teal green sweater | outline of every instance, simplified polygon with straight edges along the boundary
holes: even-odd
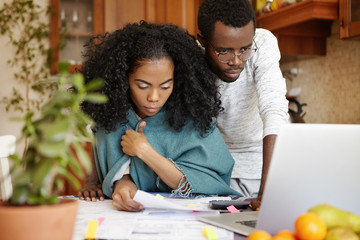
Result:
[[[195,130],[193,122],[189,120],[179,133],[170,127],[167,121],[165,111],[161,111],[156,115],[139,121],[134,112],[130,110],[128,116],[129,123],[120,126],[114,131],[107,133],[103,129],[99,129],[95,134],[96,142],[94,149],[97,170],[104,194],[109,197],[112,197],[113,187],[113,179],[116,174],[124,163],[131,159],[130,173],[133,180],[140,190],[151,192],[171,192],[172,190],[159,178],[155,172],[140,159],[136,157],[124,154],[120,145],[121,137],[127,129],[137,130],[138,124],[142,121],[146,121],[146,125],[144,133],[149,143],[158,153],[172,161],[175,165],[184,175],[191,188],[189,192],[198,194],[233,195],[242,195],[229,187],[230,179],[234,161],[220,133],[217,128],[204,136],[200,136],[198,131]]]

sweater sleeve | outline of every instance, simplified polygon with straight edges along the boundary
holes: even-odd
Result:
[[[276,37],[269,31],[264,29],[257,29],[255,39],[258,49],[257,53],[254,57],[253,62],[255,83],[258,96],[259,111],[263,124],[263,137],[272,134],[277,134],[281,126],[288,123],[288,102],[285,95],[286,93],[286,84],[279,66],[280,54]]]

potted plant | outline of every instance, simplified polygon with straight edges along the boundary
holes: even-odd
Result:
[[[22,137],[29,137],[29,143],[24,155],[20,157],[13,154],[10,158],[13,163],[12,175],[13,183],[13,194],[8,201],[0,203],[0,231],[2,240],[13,239],[54,239],[71,239],[77,210],[78,200],[60,199],[57,192],[62,188],[64,179],[68,179],[75,187],[80,187],[77,179],[69,173],[69,169],[80,177],[83,175],[82,167],[88,172],[92,166],[88,154],[83,150],[83,145],[88,142],[93,142],[93,134],[87,129],[93,122],[81,109],[81,102],[88,101],[101,104],[106,101],[106,97],[95,92],[102,86],[102,79],[96,79],[85,85],[83,76],[79,73],[69,75],[67,71],[70,65],[66,63],[60,63],[58,67],[61,73],[57,79],[48,81],[52,84],[56,82],[58,86],[51,99],[46,102],[35,119],[32,111],[27,112],[24,118],[24,127],[22,131]],[[26,227],[31,231],[26,233]]]

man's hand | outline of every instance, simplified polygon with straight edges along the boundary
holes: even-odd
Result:
[[[139,125],[138,130],[137,132],[131,129],[126,130],[125,134],[122,137],[121,143],[122,149],[124,153],[130,156],[139,156],[149,144],[146,137],[143,132],[146,125],[146,121],[142,121]]]
[[[252,199],[251,204],[251,209],[254,210],[258,211],[260,210],[261,200],[262,198],[261,197],[257,197],[257,198]]]
[[[91,201],[95,202],[98,198],[100,201],[104,201],[104,196],[102,190],[102,186],[103,185],[95,183],[97,184],[86,184],[83,189],[81,189],[78,193],[78,198],[81,200]]]
[[[130,177],[130,175],[124,175],[122,179],[117,181],[115,184],[115,187],[113,195],[112,194],[113,200],[112,205],[119,210],[126,211],[136,212],[140,211],[145,207],[139,203],[133,200],[137,190],[137,187]]]

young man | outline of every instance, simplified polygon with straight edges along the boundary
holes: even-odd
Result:
[[[246,196],[253,197],[252,205],[255,210],[259,208],[275,141],[278,131],[281,125],[288,123],[288,103],[285,96],[286,92],[286,85],[279,66],[280,54],[276,39],[272,33],[264,29],[256,29],[256,18],[249,0],[204,0],[199,8],[198,22],[199,30],[198,39],[204,48],[208,62],[212,70],[219,77],[218,84],[222,102],[225,111],[218,116],[217,125],[235,161],[234,169],[232,174],[231,187]]]

